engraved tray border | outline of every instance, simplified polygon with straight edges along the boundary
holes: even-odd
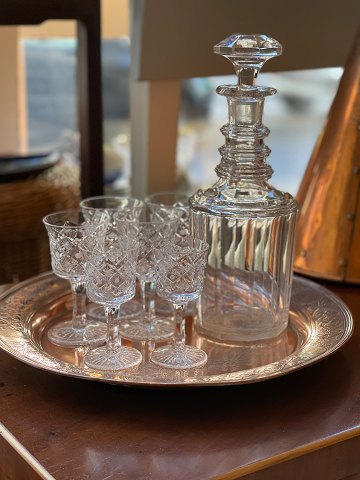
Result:
[[[129,370],[121,372],[99,372],[71,364],[54,357],[48,353],[34,340],[29,326],[32,317],[40,306],[54,302],[59,298],[69,294],[69,283],[55,276],[51,271],[22,282],[11,288],[0,296],[0,348],[19,360],[31,366],[61,375],[122,385],[144,387],[182,387],[198,387],[253,383],[284,375],[317,362],[335,352],[351,337],[353,330],[352,316],[347,306],[334,294],[325,288],[305,278],[294,276],[291,310],[304,325],[311,324],[308,337],[289,355],[278,361],[252,368],[213,375],[204,375],[202,368],[185,371],[173,371],[170,376],[168,368],[165,375],[147,375],[146,369],[142,377]]]

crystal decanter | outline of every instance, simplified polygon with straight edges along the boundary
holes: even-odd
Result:
[[[226,85],[217,87],[217,94],[227,97],[229,120],[220,130],[225,137],[225,143],[219,150],[222,159],[216,169],[219,179],[211,188],[199,191],[190,199],[192,228],[196,236],[206,240],[210,244],[204,288],[197,323],[200,332],[215,339],[228,342],[237,341],[256,341],[277,336],[287,328],[292,278],[292,270],[297,204],[291,195],[278,190],[268,183],[273,171],[266,161],[271,150],[263,143],[270,130],[262,122],[264,98],[277,92],[274,88],[254,85],[260,69],[266,61],[281,54],[283,48],[276,40],[264,35],[247,35],[235,34],[214,46],[214,52],[228,58],[234,65],[238,79],[237,85]]]

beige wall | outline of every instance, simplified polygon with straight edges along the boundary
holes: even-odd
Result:
[[[105,38],[112,38],[125,35],[129,35],[128,0],[102,0],[101,3],[102,25],[102,36]],[[69,21],[49,21],[39,26],[26,26],[20,27],[20,36],[23,37],[43,38],[50,37],[54,37],[75,36],[75,22]]]
[[[6,65],[5,69],[1,68],[0,83],[0,154],[5,155],[23,152],[26,147],[26,131],[25,124],[26,120],[25,109],[25,91],[23,83],[24,79],[23,64],[23,59],[18,44],[18,29],[15,27],[0,27],[0,57],[1,65]]]

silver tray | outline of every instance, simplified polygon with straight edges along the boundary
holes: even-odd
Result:
[[[115,373],[95,371],[85,367],[83,362],[84,350],[58,347],[50,343],[47,337],[47,329],[56,322],[61,322],[71,317],[71,297],[68,283],[51,273],[46,273],[23,282],[10,289],[0,297],[0,347],[17,359],[29,365],[54,373],[77,378],[130,386],[153,387],[199,387],[251,383],[265,380],[287,374],[314,363],[330,355],[338,349],[350,338],[353,328],[352,318],[347,306],[331,292],[311,281],[298,277],[294,277],[289,326],[285,332],[274,340],[247,344],[236,344],[232,345],[214,342],[196,333],[189,317],[187,324],[187,342],[199,346],[208,353],[208,363],[203,367],[184,371],[161,368],[154,365],[149,361],[149,354],[154,345],[150,342],[135,343],[123,342],[142,350],[144,362],[135,369]]]

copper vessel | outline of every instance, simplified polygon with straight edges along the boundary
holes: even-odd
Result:
[[[326,124],[314,150],[298,192],[297,199],[301,209],[298,221],[294,268],[299,273],[319,278],[356,283],[360,283],[360,121],[360,30],[347,61],[337,93],[329,112]]]

